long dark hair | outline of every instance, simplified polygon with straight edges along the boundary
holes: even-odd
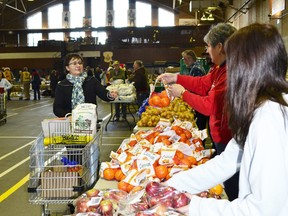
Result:
[[[225,48],[227,56],[228,83],[227,96],[227,104],[229,120],[229,125],[236,141],[242,146],[244,146],[251,122],[252,122],[255,110],[267,100],[271,100],[280,104],[283,115],[288,114],[284,112],[283,106],[288,106],[282,96],[283,93],[288,93],[288,83],[285,78],[287,70],[287,53],[281,36],[273,25],[265,24],[259,24],[255,23],[243,28],[239,30],[230,37],[227,42]]]

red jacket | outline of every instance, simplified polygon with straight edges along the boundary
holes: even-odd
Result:
[[[213,142],[227,144],[232,137],[230,129],[228,127],[227,115],[225,114],[224,107],[224,102],[226,90],[226,83],[227,79],[226,70],[226,64],[222,64],[221,66],[215,66],[207,75],[199,77],[195,77],[182,75],[178,75],[177,79],[177,83],[182,85],[185,89],[190,90],[184,92],[183,96],[183,100],[186,102],[197,111],[205,115],[210,117],[209,121],[210,131],[212,138]]]

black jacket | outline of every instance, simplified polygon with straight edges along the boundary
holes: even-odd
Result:
[[[57,84],[55,95],[55,99],[53,105],[53,111],[56,116],[60,117],[64,117],[67,113],[71,113],[72,111],[71,103],[73,84],[71,83],[66,79],[63,80]],[[102,86],[100,82],[95,79],[95,77],[87,77],[84,81],[82,86],[83,88],[85,99],[85,103],[92,103],[97,105],[96,96],[100,98],[105,101],[112,101],[113,99],[109,97],[108,98],[109,92],[104,86]]]
[[[148,92],[149,90],[148,80],[147,78],[146,71],[144,67],[142,67],[138,69],[130,76],[132,77],[128,79],[130,83],[131,82],[134,82],[134,87],[135,85],[136,91],[137,93],[144,92]]]

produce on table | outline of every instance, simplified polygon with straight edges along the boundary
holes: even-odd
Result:
[[[102,162],[100,169],[100,177],[101,177],[107,180],[114,180],[119,181],[118,185],[118,189],[122,190],[128,193],[136,187],[145,185],[149,181],[165,181],[178,172],[189,169],[206,162],[210,158],[214,151],[215,150],[209,149],[205,150],[203,146],[202,141],[206,136],[205,132],[199,130],[193,127],[193,123],[186,121],[181,121],[176,119],[172,125],[159,125],[153,129],[146,131],[141,130],[134,134],[131,134],[130,138],[125,139],[117,151],[110,154],[111,160],[110,162]]]
[[[171,123],[175,120],[173,119],[176,118],[182,121],[188,121],[193,122],[195,121],[194,116],[194,110],[185,102],[180,98],[176,98],[170,102],[168,106],[162,107],[148,106],[146,107],[146,111],[141,114],[141,119],[137,122],[137,126],[140,127],[155,127],[158,123],[161,117],[169,120]]]

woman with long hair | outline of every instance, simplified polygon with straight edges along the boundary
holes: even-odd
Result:
[[[244,216],[269,216],[273,215],[282,216],[288,215],[288,156],[288,83],[285,78],[287,70],[287,53],[283,40],[275,27],[268,24],[252,24],[234,33],[228,40],[225,46],[225,50],[227,55],[228,81],[226,101],[229,123],[233,137],[222,154],[215,157],[201,166],[176,174],[165,183],[182,191],[187,191],[191,200],[189,205],[178,209],[190,216],[206,215],[229,216],[233,215]],[[226,180],[240,169],[239,188],[238,198],[233,201],[219,200],[212,198],[201,198],[195,194],[208,189]]]

